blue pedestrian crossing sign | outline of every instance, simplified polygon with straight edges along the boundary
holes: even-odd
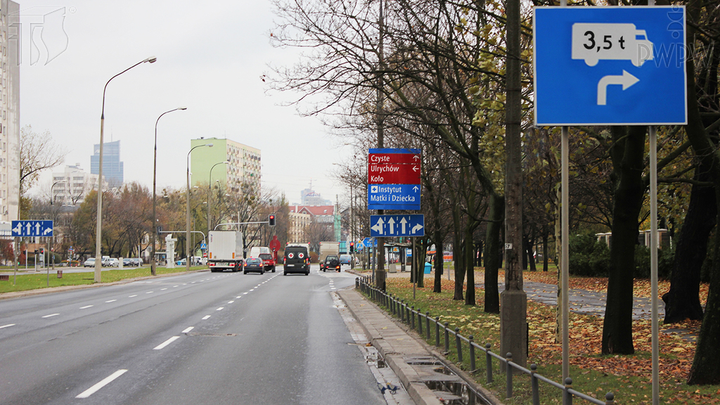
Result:
[[[412,214],[410,215],[371,215],[370,220],[371,237],[413,237],[424,236],[424,215],[420,214]]]
[[[535,124],[541,126],[609,125],[681,125],[687,123],[687,106],[685,24],[685,6],[663,7],[535,7],[534,12],[534,52]]]
[[[23,237],[46,237],[53,236],[53,220],[21,220],[17,221],[13,220],[11,224],[12,228],[12,236]]]

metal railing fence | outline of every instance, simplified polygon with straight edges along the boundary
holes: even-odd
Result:
[[[531,364],[529,369],[512,362],[512,353],[507,353],[505,357],[491,351],[489,343],[482,346],[473,341],[473,336],[466,337],[461,335],[458,328],[451,329],[448,322],[442,323],[440,317],[432,318],[429,312],[423,313],[399,299],[373,286],[369,281],[369,277],[360,277],[356,279],[356,288],[374,301],[387,308],[389,312],[423,336],[423,319],[426,340],[431,343],[431,324],[434,324],[435,335],[434,342],[435,346],[439,348],[442,340],[444,344],[444,353],[450,353],[450,335],[454,335],[455,348],[459,363],[463,363],[463,355],[464,347],[468,348],[469,365],[471,372],[477,371],[476,364],[476,349],[485,353],[485,371],[487,383],[493,383],[494,379],[493,370],[493,359],[498,360],[501,367],[504,371],[509,367],[529,376],[531,388],[533,405],[540,405],[540,393],[539,383],[543,382],[562,391],[563,405],[572,405],[574,398],[578,398],[597,405],[614,405],[614,393],[608,392],[605,396],[605,401],[595,398],[572,389],[572,379],[568,377],[563,385],[537,373],[537,364]],[[505,372],[506,378],[506,398],[511,398],[513,394],[513,372]],[[443,333],[443,339],[441,339],[441,329]]]

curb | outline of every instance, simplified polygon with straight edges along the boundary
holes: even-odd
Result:
[[[416,405],[443,405],[437,397],[420,379],[419,373],[414,366],[407,364],[404,357],[406,353],[400,353],[394,350],[391,343],[387,341],[376,326],[369,323],[361,309],[352,303],[353,297],[357,300],[362,300],[363,304],[368,304],[368,308],[382,315],[386,318],[385,322],[395,323],[389,318],[373,303],[369,301],[354,289],[340,290],[338,294],[365,332],[370,341],[401,381],[404,387]],[[421,355],[430,356],[430,352],[423,349],[424,353],[412,353],[416,356]],[[405,333],[407,338],[419,344],[415,338]],[[355,297],[348,296],[355,295]]]
[[[154,279],[172,276],[176,276],[182,274],[188,274],[200,272],[209,271],[209,269],[203,269],[199,270],[193,270],[189,272],[164,274],[153,276],[145,276],[121,280],[109,283],[100,283],[65,286],[47,288],[42,288],[31,290],[4,293],[0,293],[0,300],[17,298],[68,291],[109,286],[120,285],[142,280],[150,279]]]
[[[351,299],[346,298],[343,294],[354,294],[360,298],[364,304],[381,314],[384,318],[383,322],[388,322],[403,332],[407,339],[411,339],[421,347],[424,355],[441,359],[444,365],[467,382],[476,380],[472,376],[449,361],[444,356],[436,347],[429,344],[413,330],[403,323],[396,320],[388,315],[387,312],[352,287],[351,289],[341,291],[339,295],[363,329],[371,342],[401,380],[413,400],[418,404],[443,404],[420,378],[428,372],[421,366],[410,365],[405,361],[407,354],[416,357],[422,353],[399,353],[395,351],[378,329],[381,325],[369,324],[368,319],[359,313],[361,309],[351,304]],[[471,383],[472,387],[492,405],[504,405],[491,391],[476,383]],[[361,276],[352,271],[357,277]],[[387,326],[382,328],[386,330]]]

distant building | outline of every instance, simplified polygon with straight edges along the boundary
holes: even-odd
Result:
[[[19,211],[20,180],[19,175],[20,128],[19,111],[19,83],[20,60],[18,52],[20,48],[19,39],[19,4],[12,1],[2,0],[0,8],[0,68],[0,222],[7,222],[18,219]]]
[[[191,147],[207,144],[213,144],[213,147],[199,147],[192,152],[190,158],[191,184],[194,185],[214,183],[218,181],[227,187],[229,191],[241,192],[243,185],[248,185],[255,193],[260,194],[261,188],[261,150],[228,139],[212,138],[191,139]],[[228,164],[221,164],[227,160]]]
[[[82,202],[90,191],[97,188],[98,179],[98,175],[88,173],[81,169],[79,164],[74,165],[67,165],[63,172],[53,172],[52,199],[53,203],[63,206],[73,206]],[[105,189],[109,188],[107,182],[104,182],[103,187]]]
[[[124,165],[122,161],[120,161],[120,141],[116,141],[112,142],[105,142],[103,146],[103,175],[109,186],[110,187],[120,187],[124,182]],[[91,174],[99,175],[100,144],[95,144],[93,154],[91,157],[91,165],[90,170]]]
[[[308,188],[301,191],[301,205],[310,206],[326,206],[332,204],[330,200],[323,199],[321,195],[310,188]]]
[[[288,243],[307,243],[307,237],[305,231],[312,221],[312,216],[306,212],[295,212],[291,210],[288,214],[289,223],[288,232]]]
[[[292,205],[288,207],[292,218],[292,213],[308,215],[308,223],[313,222],[327,226],[328,228],[332,230],[335,240],[340,241],[340,218],[338,214],[337,216],[335,206],[331,205],[315,206],[310,206]],[[292,219],[291,220],[291,228],[292,226]]]

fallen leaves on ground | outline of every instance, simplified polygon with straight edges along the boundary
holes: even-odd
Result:
[[[651,384],[651,322],[647,320],[633,320],[633,338],[636,355],[601,355],[603,318],[572,313],[570,319],[570,363],[575,367],[585,370],[598,370],[607,375],[647,378],[647,384]],[[682,323],[660,326],[659,346],[661,355],[659,371],[662,389],[675,389],[676,396],[668,403],[720,403],[720,396],[686,389],[677,390],[687,379],[695,352],[695,340],[701,325],[701,321],[687,321]],[[562,364],[561,342],[556,342],[557,320],[556,307],[528,301],[527,314],[529,329],[529,362],[540,364]],[[496,331],[499,335],[500,325],[499,317],[454,316],[454,310],[444,310],[442,320],[460,328],[460,333],[466,336],[477,334],[477,330]],[[570,278],[571,288],[600,292],[606,292],[607,278]],[[557,284],[557,272],[524,272],[524,280]],[[649,280],[635,280],[636,296],[650,296]],[[394,278],[387,281],[397,287],[412,289],[412,285],[407,278]],[[442,291],[454,292],[454,281],[442,279]],[[448,300],[438,295],[427,294],[427,302],[433,312],[433,301]],[[477,293],[478,300],[476,308],[478,313],[482,312],[483,291],[478,287]],[[426,278],[424,291],[432,293],[433,280]],[[622,403],[646,402],[647,398],[627,400]],[[483,283],[482,272],[476,272],[476,282]],[[704,302],[707,296],[707,284],[701,287]],[[632,396],[632,386],[625,386],[627,396]],[[499,343],[492,336],[488,342],[494,347]],[[462,301],[453,301],[459,307],[469,308]],[[668,289],[670,283],[664,280],[660,285]],[[502,271],[498,280],[505,280]]]

